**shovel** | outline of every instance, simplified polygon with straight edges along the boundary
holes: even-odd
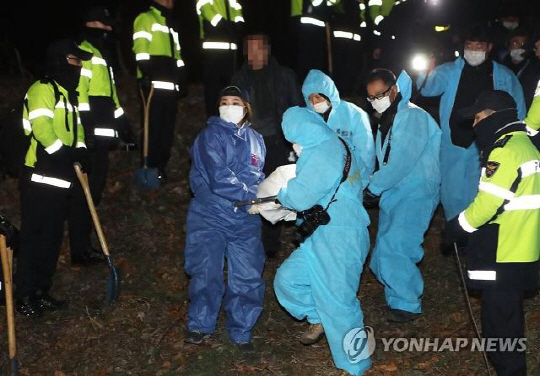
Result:
[[[4,235],[0,235],[0,254],[4,279],[4,283],[6,307],[9,349],[9,356],[11,367],[11,376],[18,376],[18,361],[16,355],[16,343],[15,326],[13,305],[12,284],[12,258],[11,249],[8,248],[6,244],[6,239]]]
[[[106,257],[109,270],[107,297],[107,304],[111,305],[119,299],[120,294],[121,282],[120,271],[114,264],[109,252],[107,244],[91,194],[89,187],[88,178],[86,173],[82,172],[81,167],[79,163],[74,163],[74,168],[84,192],[99,240],[103,252]]]
[[[135,176],[136,185],[142,189],[158,189],[160,185],[158,168],[149,168],[148,165],[149,141],[149,116],[151,100],[154,93],[154,86],[152,85],[147,101],[145,99],[144,94],[141,89],[141,95],[143,103],[144,113],[143,152],[143,167],[137,170]]]

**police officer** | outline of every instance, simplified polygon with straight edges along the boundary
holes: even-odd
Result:
[[[203,79],[205,90],[205,103],[207,116],[217,115],[216,106],[220,90],[230,82],[236,68],[236,61],[238,37],[240,33],[240,27],[244,22],[242,7],[237,0],[198,0],[196,6],[200,24],[200,36],[202,41],[203,57]]]
[[[453,241],[468,235],[468,263],[467,267],[469,287],[482,290],[482,304],[481,309],[483,337],[488,338],[505,339],[510,341],[524,338],[524,322],[523,301],[524,291],[538,289],[540,238],[540,152],[535,148],[526,132],[525,124],[518,120],[516,101],[505,91],[493,90],[481,93],[473,106],[462,109],[461,114],[467,118],[474,117],[474,129],[477,144],[481,152],[482,170],[478,193],[471,204],[449,223],[449,234]],[[526,375],[526,358],[523,346],[506,349],[497,341],[496,349],[487,353],[498,375]]]
[[[179,38],[172,11],[174,4],[174,0],[154,0],[149,9],[138,16],[134,21],[133,40],[133,50],[138,65],[137,76],[142,91],[147,99],[149,95],[150,87],[153,86],[155,90],[151,103],[149,118],[150,122],[148,168],[158,168],[162,182],[166,181],[165,169],[169,159],[173,140],[177,106],[176,103],[179,92],[187,90],[183,86],[184,64],[180,52]]]
[[[78,90],[79,96],[79,109],[86,136],[86,142],[91,160],[92,169],[89,175],[89,183],[95,205],[99,204],[106,181],[108,170],[108,153],[111,147],[115,145],[120,132],[126,138],[131,138],[125,115],[119,102],[112,68],[109,62],[114,50],[114,46],[111,42],[111,37],[113,21],[108,10],[103,7],[94,7],[89,10],[85,17],[86,22],[82,32],[80,48],[93,54],[93,59],[83,62]],[[102,253],[92,248],[90,244],[90,235],[92,228],[91,218],[86,200],[80,185],[75,185],[69,208],[69,213],[68,217],[72,265],[88,266],[105,260]]]
[[[54,310],[66,307],[66,301],[57,300],[49,295],[62,241],[63,225],[67,214],[70,190],[77,182],[72,163],[77,162],[82,164],[83,170],[88,170],[88,161],[83,128],[79,118],[76,89],[79,81],[82,60],[88,60],[93,55],[78,48],[75,42],[70,40],[61,40],[50,45],[47,51],[47,74],[45,78],[35,82],[27,92],[23,112],[23,126],[26,134],[32,136],[25,160],[25,169],[20,179],[21,199],[21,241],[15,278],[16,286],[16,308],[19,313],[28,316],[39,316],[45,310]]]

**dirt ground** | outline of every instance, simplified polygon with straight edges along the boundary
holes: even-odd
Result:
[[[312,347],[304,347],[297,340],[307,324],[293,320],[277,303],[272,287],[275,271],[293,249],[289,229],[284,238],[283,247],[277,258],[267,260],[264,276],[267,283],[264,310],[254,331],[255,354],[244,355],[228,342],[222,314],[217,333],[202,346],[184,344],[187,306],[187,278],[183,269],[183,253],[185,216],[190,197],[188,182],[189,159],[188,148],[205,121],[201,86],[192,86],[189,98],[180,100],[174,148],[169,170],[170,183],[155,193],[134,188],[134,171],[139,165],[138,152],[111,151],[111,169],[102,204],[98,209],[112,255],[124,274],[121,301],[113,308],[105,309],[107,267],[75,268],[70,267],[68,244],[63,244],[52,295],[70,300],[69,310],[48,314],[38,320],[16,316],[20,369],[21,375],[33,376],[44,375],[58,376],[183,375],[337,375],[325,340]],[[373,366],[367,375],[486,375],[481,353],[468,351],[384,351],[382,338],[474,338],[474,332],[467,310],[454,257],[443,257],[439,251],[442,217],[439,209],[427,234],[425,244],[426,255],[421,265],[424,278],[423,315],[412,324],[391,324],[385,321],[386,308],[383,289],[368,269],[364,270],[358,295],[365,315],[365,323],[374,329],[377,345],[372,357]],[[527,353],[531,375],[539,374],[540,344],[540,300],[538,296],[526,301],[527,321]],[[0,211],[18,225],[20,220],[16,180],[7,177],[0,181]],[[120,79],[121,101],[135,129],[139,129],[139,106],[134,79]],[[3,111],[24,95],[27,87],[11,78],[0,79],[0,107]],[[1,373],[8,375],[7,342],[4,308],[0,307],[0,358]],[[373,222],[370,228],[372,236],[376,233],[377,209],[369,211]],[[479,319],[479,299],[471,298],[475,315]]]

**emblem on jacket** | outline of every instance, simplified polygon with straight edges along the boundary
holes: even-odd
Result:
[[[259,167],[260,163],[260,157],[257,155],[252,153],[251,156],[251,165],[255,167]]]
[[[486,176],[487,178],[491,178],[496,172],[500,165],[500,163],[491,161],[488,161],[486,167],[486,172],[485,170]]]

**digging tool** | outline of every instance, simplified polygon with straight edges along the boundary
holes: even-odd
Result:
[[[13,302],[12,287],[12,253],[11,249],[7,247],[5,235],[0,235],[0,254],[4,279],[4,285],[6,305],[7,323],[8,331],[9,353],[8,351],[11,367],[11,376],[18,376],[18,363],[16,349],[16,341],[15,326]]]
[[[326,41],[327,49],[327,57],[328,71],[331,78],[333,75],[333,61],[332,40],[332,34],[331,27],[329,22],[325,22]]]
[[[466,301],[468,308],[469,314],[471,319],[478,339],[482,343],[482,337],[475,319],[471,304],[469,299],[468,292],[464,275],[462,266],[459,255],[458,247],[456,242],[453,243],[456,258],[461,278],[462,288],[463,288]],[[481,350],[483,355],[488,376],[491,376],[491,372],[488,360],[486,353],[484,349]]]
[[[106,257],[109,270],[107,297],[107,304],[111,305],[118,300],[120,295],[121,281],[120,271],[114,264],[109,252],[107,244],[91,194],[88,181],[88,177],[86,173],[82,172],[81,165],[75,162],[74,167],[75,171],[83,189],[99,240],[103,252]]]
[[[135,174],[135,179],[137,186],[143,189],[158,189],[160,185],[159,173],[157,168],[149,168],[148,165],[149,143],[149,117],[151,100],[154,94],[154,86],[152,85],[147,99],[145,100],[144,94],[141,90],[144,112],[144,121],[143,144],[143,167],[137,170]]]
[[[274,202],[277,196],[267,196],[269,197],[258,198],[249,200],[239,201],[234,202],[233,205],[236,207],[259,204],[271,202]]]

